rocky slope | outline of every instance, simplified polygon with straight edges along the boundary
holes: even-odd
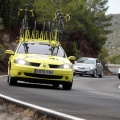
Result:
[[[113,16],[113,17],[111,21],[111,25],[112,23],[111,27],[107,28],[109,29],[113,32],[112,33],[108,35],[107,36],[107,40],[105,46],[107,49],[110,55],[110,56],[119,55],[120,53],[120,14],[115,14],[111,16]]]

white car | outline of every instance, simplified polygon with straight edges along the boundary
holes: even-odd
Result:
[[[93,77],[100,76],[98,77],[103,77],[103,67],[100,61],[96,58],[84,57],[79,58],[77,61],[76,60],[73,66],[74,68],[74,75],[77,74],[79,74],[81,76],[85,75],[89,75]]]

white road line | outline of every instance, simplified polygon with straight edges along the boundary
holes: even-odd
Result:
[[[102,95],[108,97],[114,97],[120,99],[120,96],[114,95],[107,93],[102,93],[93,91],[82,89],[78,89],[84,92],[93,93],[97,95]]]
[[[119,84],[118,89],[120,89],[120,85]]]
[[[8,96],[6,96],[2,94],[0,94],[0,98],[1,96],[3,98],[17,103],[28,106],[29,107],[30,107],[40,110],[50,113],[55,115],[60,116],[73,120],[86,120],[81,118],[80,118],[70,115],[59,112],[45,108],[35,105],[28,103],[15,99]],[[9,75],[2,75],[4,76],[0,76],[0,77],[4,77]]]
[[[80,118],[70,115],[62,113],[55,111],[45,108],[35,105],[28,103],[15,99],[8,96],[7,96],[0,94],[0,98],[1,96],[3,98],[17,103],[28,106],[29,107],[30,107],[40,110],[50,113],[54,114],[55,115],[60,116],[73,120],[86,120],[81,118]]]

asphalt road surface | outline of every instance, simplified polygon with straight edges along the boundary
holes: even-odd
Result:
[[[74,78],[72,90],[70,91],[63,90],[61,85],[59,88],[53,88],[51,85],[33,84],[18,82],[17,86],[9,86],[7,82],[7,77],[0,77],[0,94],[2,94],[22,101],[26,102],[43,107],[70,115],[88,120],[120,120],[120,88],[119,90],[120,81],[115,74],[115,76],[105,76],[102,78],[94,78],[87,76],[85,76],[81,77],[76,75]]]

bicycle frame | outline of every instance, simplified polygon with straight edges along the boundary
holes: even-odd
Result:
[[[64,18],[67,23],[70,19],[71,15],[71,13],[69,14],[64,14],[59,12],[61,11],[56,11],[55,16],[53,20],[54,22],[53,21],[54,27],[52,30],[53,33],[54,31],[55,36],[54,34],[54,39],[57,40],[61,41],[62,39],[64,28],[64,24],[63,20]]]

